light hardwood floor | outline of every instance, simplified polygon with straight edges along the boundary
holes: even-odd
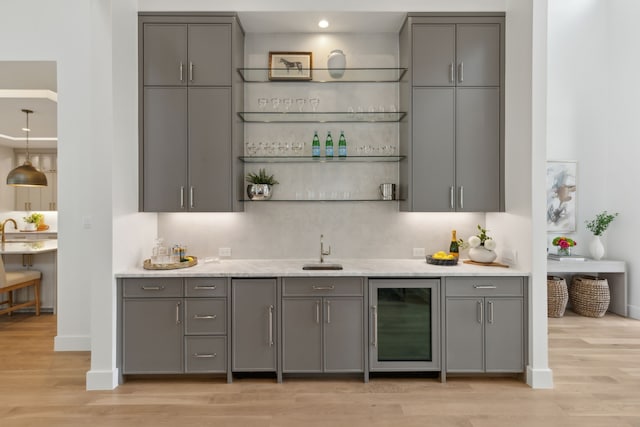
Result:
[[[0,317],[0,426],[198,426],[233,427],[364,426],[452,426],[495,427],[564,426],[640,427],[640,322],[608,314],[604,319],[584,318],[569,312],[562,319],[549,319],[550,339],[550,365],[554,372],[555,390],[533,390],[514,378],[455,378],[442,385],[437,379],[410,378],[374,378],[366,385],[356,378],[326,379],[286,379],[282,385],[270,379],[238,379],[231,385],[217,379],[137,380],[129,381],[113,391],[85,391],[85,375],[90,367],[89,353],[80,352],[52,352],[52,345],[55,334],[55,317],[45,314],[39,317],[23,314]]]

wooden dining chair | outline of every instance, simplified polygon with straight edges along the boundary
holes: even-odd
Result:
[[[0,307],[7,304],[8,306],[0,309],[0,315],[7,313],[10,315],[13,311],[31,306],[35,306],[35,311],[36,315],[40,315],[40,294],[41,272],[37,270],[6,271],[1,256],[0,259],[0,294],[7,294],[7,299],[0,302]],[[14,305],[14,297],[13,292],[16,290],[29,287],[33,287],[34,299],[19,303]]]

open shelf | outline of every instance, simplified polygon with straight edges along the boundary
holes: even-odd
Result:
[[[364,163],[387,162],[398,162],[404,159],[406,156],[391,155],[389,156],[368,156],[324,157],[296,156],[240,156],[239,159],[245,163]]]
[[[347,202],[383,202],[387,203],[392,202],[397,202],[401,200],[397,199],[393,200],[371,199],[279,199],[259,200],[255,200],[245,199],[240,201],[244,202],[259,203],[265,203],[288,202],[329,202],[333,203],[334,202],[342,203]]]
[[[330,75],[328,69],[324,68],[315,68],[311,69],[312,80],[305,80],[292,78],[291,80],[269,80],[269,68],[238,68],[237,71],[242,78],[244,82],[251,83],[341,83],[391,83],[400,81],[406,72],[408,68],[345,68],[343,76],[339,78],[335,78]],[[309,71],[307,68],[301,71]]]
[[[286,123],[314,123],[337,122],[360,123],[391,123],[398,122],[404,118],[406,114],[405,112],[364,112],[360,113],[354,112],[303,112],[292,111],[288,112],[238,112],[239,117],[245,122],[256,123],[271,123],[275,122]]]

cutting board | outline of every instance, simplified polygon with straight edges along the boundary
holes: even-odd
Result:
[[[478,262],[471,260],[464,260],[463,263],[475,265],[484,266],[489,266],[500,267],[509,268],[509,265],[504,264],[496,262],[486,263]]]

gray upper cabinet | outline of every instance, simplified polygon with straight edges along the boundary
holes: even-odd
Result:
[[[400,33],[400,51],[401,65],[411,67],[407,77],[410,89],[400,91],[401,108],[409,110],[407,123],[400,128],[400,151],[408,157],[400,165],[401,211],[457,212],[487,212],[504,210],[504,75],[504,18],[500,16],[427,16],[430,14],[411,14]]]
[[[232,284],[232,371],[264,371],[275,372],[277,368],[276,356],[278,342],[277,327],[277,296],[276,279],[233,279]]]
[[[242,83],[233,79],[233,69],[242,65],[243,33],[234,15],[224,16],[209,16],[205,14],[197,16],[140,14],[141,97],[140,114],[140,210],[150,212],[225,212],[241,210],[242,168],[237,159],[242,143],[242,127],[234,117],[242,102]]]

